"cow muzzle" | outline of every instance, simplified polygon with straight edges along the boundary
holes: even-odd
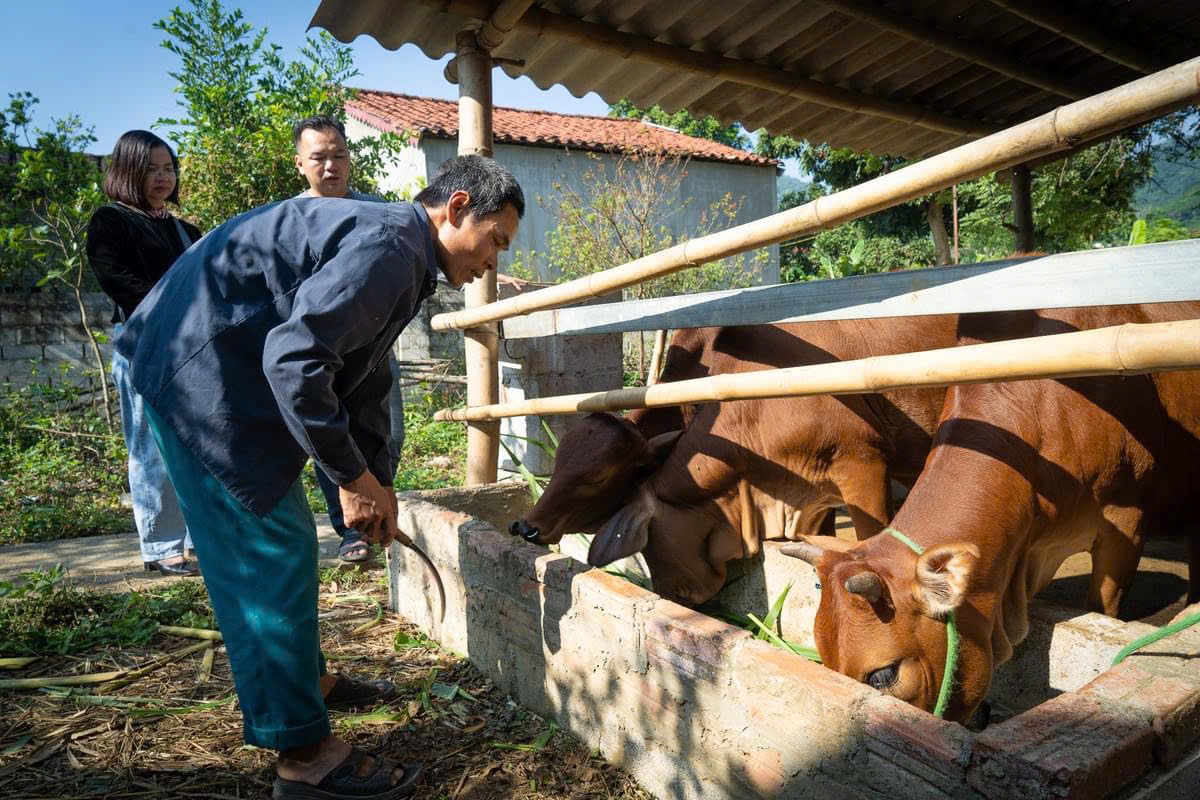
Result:
[[[539,539],[540,529],[534,526],[529,525],[524,519],[519,519],[510,523],[509,530],[511,535],[520,537],[526,541],[533,543],[540,543]]]

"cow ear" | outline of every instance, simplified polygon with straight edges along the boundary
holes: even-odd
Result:
[[[647,443],[647,451],[649,455],[649,460],[655,465],[661,465],[672,451],[683,431],[677,430],[655,435]]]
[[[589,548],[588,564],[595,567],[603,567],[615,561],[643,550],[647,543],[650,522],[657,508],[657,501],[649,487],[643,486],[626,505],[621,508],[597,531]]]
[[[936,619],[943,619],[963,603],[971,578],[974,573],[980,554],[977,545],[966,543],[950,543],[929,548],[917,559],[915,571],[915,592],[925,614]]]

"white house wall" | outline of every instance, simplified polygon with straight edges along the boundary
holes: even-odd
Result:
[[[526,212],[513,247],[501,262],[501,270],[510,262],[514,251],[546,250],[546,236],[555,226],[554,213],[537,202],[539,197],[549,206],[555,198],[554,183],[564,183],[580,187],[585,172],[595,164],[589,153],[550,147],[501,144],[495,146],[495,157],[512,171],[525,191]],[[693,160],[687,166],[687,174],[680,186],[681,196],[694,198],[670,223],[675,235],[696,230],[702,212],[729,192],[734,199],[744,198],[736,221],[747,222],[777,212],[775,168]],[[454,140],[426,138],[421,141],[427,175],[433,175],[440,164],[456,155],[458,145]],[[779,269],[778,245],[769,247],[769,260],[762,269],[762,284],[778,283]],[[620,157],[612,154],[596,154],[609,169]],[[544,280],[558,277],[541,275]]]
[[[383,190],[395,191],[402,197],[412,197],[424,187],[427,178],[426,167],[427,161],[419,146],[404,145],[400,150],[395,161],[385,167],[384,174],[378,182]],[[347,118],[345,122],[346,134],[349,142],[379,135],[379,131],[354,118]]]

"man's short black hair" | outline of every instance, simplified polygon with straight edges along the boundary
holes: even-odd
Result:
[[[305,130],[336,130],[345,141],[346,135],[344,123],[333,117],[326,115],[316,115],[299,120],[293,127],[293,135],[294,145],[298,146],[302,135]]]
[[[523,217],[525,205],[522,189],[510,171],[493,159],[478,155],[465,155],[451,159],[443,163],[427,186],[413,200],[429,207],[445,206],[455,191],[466,191],[470,198],[468,211],[478,217],[500,212],[505,204],[512,204],[519,218]]]

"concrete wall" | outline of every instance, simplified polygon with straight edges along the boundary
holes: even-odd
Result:
[[[1047,673],[1068,672],[1081,683],[979,733],[934,717],[839,674],[753,639],[747,632],[662,599],[626,581],[499,532],[528,505],[524,487],[493,485],[473,490],[449,490],[401,495],[399,522],[436,563],[447,587],[447,607],[442,615],[427,571],[411,553],[392,546],[391,607],[446,646],[467,655],[475,666],[527,708],[553,718],[609,760],[631,771],[643,787],[662,799],[723,798],[874,798],[955,798],[1178,800],[1194,798],[1200,771],[1200,629],[1173,635],[1093,678],[1090,656],[1076,669],[1067,650],[1093,648],[1090,635],[1036,656],[1051,662]],[[783,570],[773,544],[760,572]],[[793,591],[812,600],[814,590],[797,574]],[[1125,641],[1145,626],[1132,626],[1119,636]]]
[[[394,163],[387,166],[384,175],[379,177],[378,182],[383,190],[394,191],[402,198],[411,198],[424,187],[427,178],[426,167],[426,159],[419,146],[412,145],[401,148]],[[379,135],[377,130],[354,118],[347,118],[345,122],[347,139],[353,141]]]
[[[80,321],[80,311],[73,295],[59,292],[0,293],[0,383],[16,388],[34,383],[88,385],[96,382],[93,376],[97,369],[86,332]],[[112,302],[101,293],[85,294],[85,302],[92,329],[111,337]],[[107,368],[111,355],[111,344],[101,344],[100,348]]]
[[[502,272],[514,253],[545,250],[547,233],[557,225],[553,211],[542,207],[539,198],[549,205],[555,198],[554,183],[559,182],[579,186],[584,173],[595,165],[590,153],[551,147],[500,144],[495,146],[495,156],[511,170],[522,185],[527,203],[526,214],[512,248],[501,260]],[[695,231],[709,205],[729,192],[734,199],[744,198],[736,221],[747,222],[777,212],[775,168],[692,160],[687,166],[687,174],[680,186],[680,198],[693,198],[669,224],[677,236]],[[401,166],[389,170],[385,185],[409,186],[435,173],[439,165],[457,154],[457,141],[427,137],[420,141],[420,158],[406,149]],[[777,283],[779,279],[778,245],[767,248],[768,258],[763,268],[760,283]],[[352,139],[375,134],[374,128],[350,119],[347,123],[347,136]],[[594,154],[609,170],[618,157],[611,154]],[[539,274],[541,280],[553,280],[557,275]]]

